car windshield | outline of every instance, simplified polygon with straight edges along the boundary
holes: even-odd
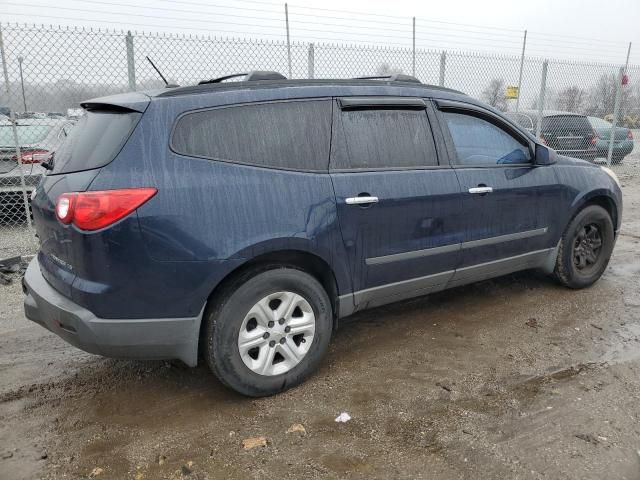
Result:
[[[606,120],[595,117],[589,117],[590,122],[594,128],[611,128],[612,124]]]
[[[30,145],[39,143],[46,138],[52,127],[51,125],[17,125],[17,131],[18,139],[20,145]],[[12,129],[12,125],[0,125],[0,146],[14,146],[14,138]]]

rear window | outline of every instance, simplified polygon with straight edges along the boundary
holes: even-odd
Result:
[[[16,127],[17,131],[18,141],[21,146],[37,144],[46,138],[51,129],[51,125],[19,125]],[[13,146],[15,145],[12,126],[10,124],[0,126],[0,146]]]
[[[571,132],[575,133],[582,132],[591,132],[592,129],[590,124],[586,117],[576,116],[553,116],[549,117],[544,117],[542,124],[542,132],[556,132],[560,133],[567,132]]]
[[[123,146],[143,114],[135,112],[88,111],[69,132],[69,134],[54,154],[54,167],[51,173],[66,173],[99,168],[109,163],[117,154]]]
[[[219,108],[186,114],[178,120],[172,139],[172,148],[179,154],[217,160],[275,168],[309,171],[327,171],[329,155],[331,122],[331,104],[329,100],[311,100],[243,105]]]

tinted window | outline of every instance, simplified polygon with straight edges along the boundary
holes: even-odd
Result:
[[[542,127],[542,132],[559,133],[571,132],[578,133],[591,133],[592,128],[586,117],[580,116],[570,116],[566,115],[564,116],[552,116],[543,118]]]
[[[379,109],[381,110],[344,110],[341,114],[342,135],[336,138],[336,148],[332,160],[332,169],[370,169],[420,167],[437,165],[435,146],[425,110]]]
[[[483,119],[466,114],[447,112],[444,114],[455,148],[457,156],[457,163],[463,165],[514,164],[526,163],[530,161],[530,155],[528,147],[520,142],[510,134],[493,124]]]
[[[137,124],[142,114],[134,112],[89,111],[79,119],[78,123],[71,129],[65,129],[68,135],[55,152],[53,173],[65,173],[102,167],[111,161],[120,150]]]
[[[191,113],[181,117],[175,129],[172,144],[175,151],[182,154],[227,161],[278,168],[320,171],[327,171],[330,145],[331,102],[327,100],[320,101],[297,101],[234,106]]]

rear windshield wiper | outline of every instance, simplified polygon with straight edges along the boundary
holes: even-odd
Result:
[[[43,161],[40,165],[44,168],[49,171],[53,170],[54,166],[54,153],[52,152],[48,158],[47,160]]]

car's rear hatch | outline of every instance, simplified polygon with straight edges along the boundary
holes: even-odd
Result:
[[[67,138],[56,151],[52,161],[52,168],[43,178],[36,190],[32,203],[34,222],[40,244],[39,259],[42,273],[52,286],[65,295],[71,297],[71,286],[75,278],[77,267],[89,252],[84,251],[83,233],[71,225],[63,225],[56,217],[55,208],[58,197],[64,193],[86,191],[100,170],[117,156],[138,123],[149,101],[148,97],[137,94],[147,100],[133,105],[120,101],[94,101],[83,104],[85,112]],[[126,96],[115,96],[114,100]]]
[[[548,146],[564,154],[571,156],[590,150],[594,149],[594,132],[586,116],[576,115],[552,115],[543,118],[541,133],[542,138]]]

